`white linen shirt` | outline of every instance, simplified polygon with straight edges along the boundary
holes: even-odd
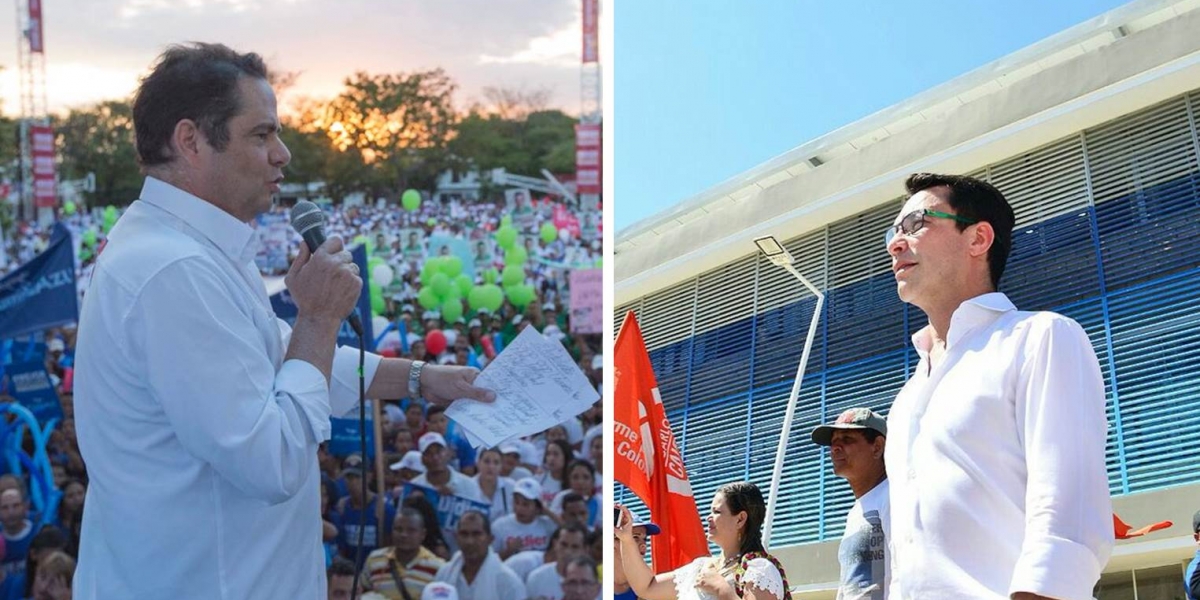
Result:
[[[925,600],[973,598],[1006,599],[1014,592],[1031,592],[1064,600],[1089,599],[1113,546],[1112,510],[1105,462],[1106,422],[1104,383],[1089,337],[1076,322],[1051,312],[1018,312],[1005,295],[992,292],[965,302],[952,315],[943,362],[930,371],[930,331],[928,327],[912,337],[921,359],[915,373],[901,390],[889,414],[885,458],[890,484],[892,561],[890,599]]]
[[[76,410],[78,442],[90,475],[74,589],[75,598],[105,600],[116,598],[170,598],[174,600],[323,599],[326,593],[316,446],[330,437],[330,412],[346,413],[358,400],[357,349],[339,348],[335,355],[332,387],[313,364],[284,358],[292,329],[274,316],[254,259],[253,229],[213,205],[161,181],[147,177],[140,201],[135,202],[115,226],[98,263],[80,318],[76,359]],[[368,387],[381,358],[368,353],[364,373]]]

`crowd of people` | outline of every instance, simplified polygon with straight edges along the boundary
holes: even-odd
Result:
[[[474,449],[442,407],[417,399],[399,398],[382,402],[385,480],[376,481],[373,456],[335,455],[327,443],[319,449],[324,544],[329,598],[347,597],[357,577],[361,597],[418,599],[428,587],[433,597],[520,599],[595,598],[599,593],[602,415],[599,401],[588,411],[538,434],[492,448]],[[327,207],[327,233],[364,244],[396,274],[386,289],[384,311],[373,316],[377,324],[388,323],[375,350],[383,355],[482,368],[527,326],[564,345],[597,390],[603,377],[599,334],[571,333],[569,275],[574,268],[594,268],[600,256],[599,239],[564,235],[548,241],[535,233],[550,217],[555,203],[548,199],[522,206],[520,243],[527,250],[526,281],[535,287],[535,300],[520,308],[507,299],[497,311],[472,310],[464,299],[464,317],[453,320],[418,305],[423,261],[449,248],[470,247],[479,259],[470,267],[478,284],[488,269],[503,269],[504,261],[493,235],[506,211],[504,203],[427,202],[415,212],[392,206]],[[88,477],[75,437],[71,377],[76,327],[70,325],[35,336],[46,346],[45,367],[59,395],[65,417],[48,440],[47,451],[53,464],[55,485],[64,495],[55,518],[48,523],[30,507],[28,474],[0,476],[0,514],[5,545],[0,598],[69,598]],[[281,253],[284,269],[298,255],[300,239],[286,224],[287,207],[279,206],[258,219],[261,250],[256,260],[264,277],[278,275]],[[92,269],[105,244],[105,233],[100,212],[79,211],[59,219],[74,235],[80,298],[85,298]],[[7,274],[48,247],[51,228],[18,221],[4,244]],[[470,500],[469,509],[450,515],[445,509],[454,500]],[[430,349],[429,334],[439,331],[445,347]],[[361,550],[358,546],[360,518],[365,518]],[[383,523],[376,518],[376,504],[384,504]]]

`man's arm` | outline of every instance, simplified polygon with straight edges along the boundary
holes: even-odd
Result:
[[[1025,452],[1027,483],[1025,498],[1026,521],[1024,539],[1009,588],[1014,599],[1024,592],[1034,598],[1088,598],[1114,546],[1111,503],[1105,459],[1107,425],[1103,379],[1090,340],[1078,324],[1061,316],[1043,314],[1032,319],[1017,385],[1015,402],[1017,433]]]
[[[1186,582],[1190,600],[1200,600],[1200,566],[1193,562],[1193,566],[1192,570],[1189,574],[1189,580]]]
[[[425,364],[420,375],[420,388],[422,396],[431,403],[442,406],[447,406],[455,400],[465,398],[488,402],[493,401],[496,395],[491,391],[472,385],[479,373],[475,368],[444,365]],[[412,361],[405,359],[384,358],[380,362],[366,393],[367,398],[394,399],[410,397],[408,386]]]

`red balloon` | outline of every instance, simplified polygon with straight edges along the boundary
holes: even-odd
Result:
[[[481,338],[480,343],[483,348],[485,356],[490,360],[495,358],[496,352],[492,341],[489,337],[485,336]]]
[[[425,338],[425,344],[428,352],[433,355],[441,354],[447,348],[447,341],[444,333],[440,330],[433,330],[428,333]]]
[[[378,354],[383,357],[388,358],[397,358],[397,351],[393,348],[389,347],[387,348],[383,348],[379,350]]]

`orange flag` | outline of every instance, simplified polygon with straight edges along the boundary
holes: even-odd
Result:
[[[1171,527],[1174,524],[1170,521],[1164,521],[1148,525],[1135,530],[1121,519],[1118,515],[1113,513],[1114,531],[1116,539],[1128,539],[1141,536],[1151,532]]]
[[[635,315],[630,311],[626,316],[615,345],[614,425],[615,435],[614,477],[641,498],[651,511],[651,520],[661,527],[662,532],[653,539],[652,556],[655,572],[664,574],[710,553],[684,464],[666,416],[648,354]]]

